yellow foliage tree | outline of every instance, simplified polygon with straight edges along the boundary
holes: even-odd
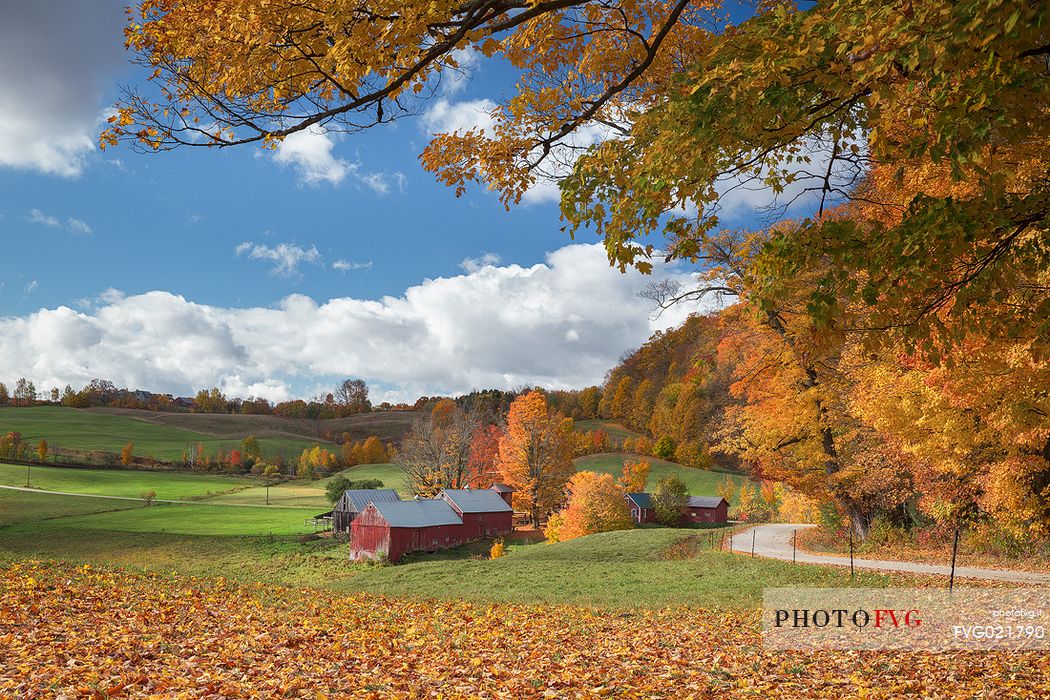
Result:
[[[567,505],[559,514],[562,521],[554,534],[560,542],[595,533],[628,529],[633,528],[633,523],[623,487],[609,474],[584,471],[576,474],[569,482],[570,497]]]
[[[572,421],[550,414],[544,395],[538,391],[531,391],[514,400],[509,408],[506,429],[499,442],[499,468],[503,481],[514,489],[514,504],[516,509],[530,513],[534,525],[538,525],[541,518],[556,509],[564,501],[566,485],[575,472],[572,460]]]
[[[297,475],[301,478],[316,479],[334,468],[338,464],[335,454],[315,444],[314,447],[305,449],[300,456],[297,467]]]

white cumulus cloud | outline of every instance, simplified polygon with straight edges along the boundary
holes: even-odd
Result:
[[[298,171],[301,178],[306,184],[315,185],[325,182],[335,184],[342,182],[355,165],[345,160],[333,156],[334,141],[322,127],[314,125],[303,131],[288,135],[279,145],[274,158],[281,165],[294,167]]]
[[[105,92],[126,61],[122,45],[123,3],[111,0],[87,3],[80,0],[55,0],[47,2],[6,3],[0,21],[0,166],[74,178],[82,172],[88,155],[94,151],[107,96]]]
[[[38,209],[31,209],[26,216],[28,222],[42,225],[50,227],[57,228],[61,226],[60,221],[56,217],[44,213]]]
[[[35,208],[28,211],[25,218],[30,223],[37,224],[53,228],[58,228],[81,235],[91,235],[93,232],[92,228],[86,222],[81,219],[73,217],[68,217],[64,223],[57,217],[46,213]]]
[[[280,276],[288,277],[298,272],[298,268],[301,263],[320,263],[321,255],[315,246],[305,248],[293,243],[280,243],[274,246],[268,246],[247,241],[238,245],[235,249],[235,256],[246,255],[249,259],[265,261],[272,263],[271,273]]]
[[[337,142],[324,127],[314,125],[302,131],[290,134],[279,145],[273,158],[279,165],[295,168],[302,183],[313,186],[324,184],[339,185],[348,178],[378,195],[387,195],[394,191],[404,192],[407,181],[405,174],[399,171],[387,172],[363,172],[359,162],[354,162],[338,157],[333,153]]]
[[[622,353],[639,345],[655,330],[680,322],[686,310],[655,319],[650,304],[637,295],[651,278],[634,273],[624,275],[609,266],[602,246],[577,244],[555,250],[539,265],[486,265],[461,275],[426,280],[399,295],[373,300],[342,297],[321,303],[302,295],[290,295],[273,307],[227,308],[199,304],[162,290],[127,297],[109,289],[93,307],[78,312],[65,306],[0,320],[0,377],[27,376],[41,386],[82,385],[100,376],[122,385],[186,395],[202,387],[219,386],[234,395],[260,395],[276,399],[309,395],[311,388],[351,375],[383,386],[383,397],[413,399],[421,394],[448,394],[486,387],[507,388],[536,384],[552,387],[577,387],[599,382]],[[688,274],[658,264],[655,276],[687,280]]]
[[[469,257],[464,259],[460,264],[460,268],[469,273],[473,273],[478,271],[487,266],[491,266],[498,265],[502,258],[497,254],[488,252],[476,257]]]
[[[365,262],[349,261],[340,259],[333,262],[331,266],[334,270],[345,272],[359,270],[370,269],[373,265],[372,261]]]

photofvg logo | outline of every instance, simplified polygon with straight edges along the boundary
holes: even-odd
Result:
[[[905,610],[885,609],[865,610],[851,610],[839,608],[814,610],[806,609],[777,609],[774,613],[776,627],[790,626],[807,628],[811,627],[820,628],[831,626],[839,628],[849,625],[862,629],[871,625],[876,628],[891,626],[895,628],[902,626],[911,627],[921,626],[922,622],[919,609]]]
[[[930,651],[968,649],[1050,650],[1050,589],[958,588],[952,594],[943,589],[892,588],[888,589],[836,588],[832,589],[765,589],[763,599],[763,641],[767,648],[785,650],[795,649],[918,650]]]

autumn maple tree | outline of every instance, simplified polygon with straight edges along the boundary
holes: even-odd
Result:
[[[533,390],[515,399],[508,412],[506,429],[499,441],[499,468],[502,480],[514,489],[514,508],[530,514],[534,525],[564,502],[566,486],[576,471],[572,461],[572,434],[571,421],[550,412],[545,397],[541,392]]]
[[[619,481],[621,486],[626,493],[637,493],[644,492],[649,475],[651,466],[647,460],[640,459],[634,460],[625,458],[621,477]]]
[[[470,180],[484,179],[499,190],[505,202],[517,201],[545,167],[557,169],[559,158],[606,135],[625,132],[636,110],[663,97],[677,71],[696,54],[716,24],[715,3],[680,0],[597,2],[590,0],[423,2],[382,2],[365,5],[347,0],[281,0],[261,5],[234,0],[144,0],[138,3],[126,29],[126,44],[158,90],[126,93],[101,140],[104,145],[129,140],[146,149],[162,150],[182,146],[227,146],[250,143],[272,146],[290,134],[309,129],[357,131],[417,112],[425,100],[475,55],[501,58],[519,71],[518,91],[495,110],[492,134],[476,130],[439,136],[427,149],[422,161],[442,180],[461,189]]]

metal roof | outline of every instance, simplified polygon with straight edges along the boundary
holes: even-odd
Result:
[[[514,489],[510,486],[504,483],[500,483],[496,482],[498,483],[493,483],[490,487],[491,490],[502,493],[513,493]]]
[[[402,500],[394,489],[352,489],[344,491],[335,509],[344,511],[357,512],[362,512],[369,502],[389,502]]]
[[[422,527],[446,525],[462,525],[462,520],[449,504],[439,499],[422,499],[407,501],[392,501],[372,502],[383,518],[392,527]]]
[[[455,505],[460,512],[467,513],[509,512],[513,510],[496,491],[489,489],[448,489],[440,492],[437,498],[443,498]]]
[[[645,509],[653,509],[653,506],[650,493],[640,492],[642,493],[629,493],[625,495],[634,502],[637,507]]]
[[[699,496],[690,496],[688,499],[688,507],[709,508],[714,508],[719,506],[725,499],[721,497]]]

